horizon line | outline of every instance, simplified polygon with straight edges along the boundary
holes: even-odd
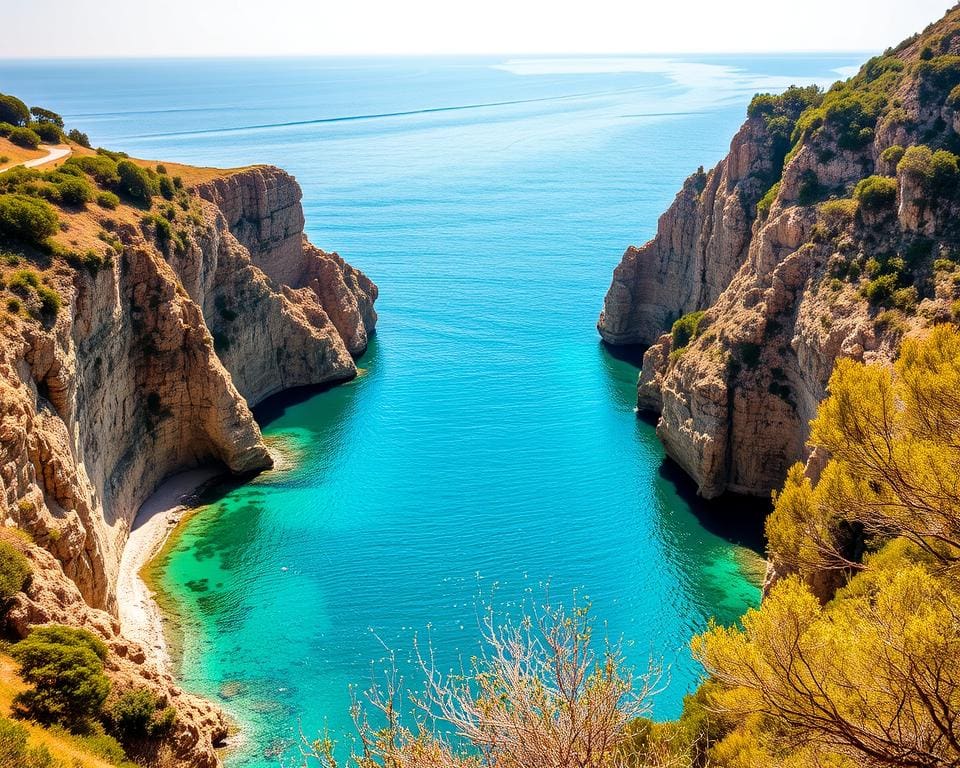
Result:
[[[591,58],[632,57],[644,58],[694,56],[762,56],[779,55],[790,56],[813,55],[848,55],[875,54],[877,49],[867,48],[863,49],[820,49],[700,51],[624,52],[565,52],[561,51],[541,52],[486,52],[463,53],[447,52],[421,53],[401,52],[359,53],[229,54],[167,54],[145,55],[138,54],[41,56],[0,56],[0,62],[85,61],[206,61],[229,60],[286,60],[354,58],[480,58],[507,57],[537,58],[548,57],[587,57]]]

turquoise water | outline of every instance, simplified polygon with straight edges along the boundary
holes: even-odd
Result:
[[[507,613],[526,597],[586,595],[611,636],[623,636],[629,662],[643,666],[651,654],[670,666],[669,686],[655,701],[656,717],[673,717],[700,674],[686,645],[711,617],[730,623],[758,600],[754,556],[737,542],[757,542],[740,503],[715,511],[695,510],[648,424],[634,417],[636,367],[603,348],[593,327],[613,268],[626,244],[645,241],[687,173],[722,157],[754,91],[838,79],[859,55],[680,59],[340,59],[293,61],[0,62],[0,89],[62,112],[99,144],[141,156],[220,166],[270,162],[294,172],[303,187],[308,232],[317,245],[337,250],[380,284],[380,326],[355,381],[336,389],[268,403],[258,411],[266,435],[292,460],[292,467],[227,489],[188,524],[158,575],[181,616],[184,685],[223,701],[244,726],[246,741],[231,759],[232,766],[269,766],[301,721],[305,731],[348,729],[349,684],[363,683],[392,647],[406,672],[414,636],[429,630],[444,666],[477,647],[477,599],[491,599]]]

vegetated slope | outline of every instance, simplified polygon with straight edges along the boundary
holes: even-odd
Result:
[[[837,358],[892,359],[906,330],[952,319],[960,309],[960,238],[957,155],[960,145],[960,9],[954,8],[929,29],[866,63],[857,75],[822,94],[811,88],[792,88],[780,96],[756,96],[726,158],[714,170],[693,174],[660,220],[656,237],[641,248],[629,248],[614,275],[597,328],[609,344],[648,344],[638,390],[639,407],[659,414],[658,432],[669,454],[694,478],[702,495],[712,498],[726,491],[765,495],[781,483],[790,464],[807,455],[808,429]]]
[[[260,470],[272,463],[250,408],[273,393],[292,387],[342,381],[357,375],[353,357],[362,353],[375,326],[376,285],[335,254],[321,251],[306,241],[299,185],[280,169],[260,166],[229,171],[150,163],[105,150],[90,150],[82,133],[66,137],[59,117],[43,109],[26,118],[14,103],[18,129],[50,133],[70,143],[74,156],[52,171],[13,168],[0,175],[0,487],[5,503],[4,523],[28,534],[32,542],[17,541],[31,563],[32,579],[3,606],[5,631],[22,638],[36,625],[52,623],[86,627],[108,643],[107,669],[118,688],[145,688],[178,711],[177,720],[163,738],[184,765],[211,766],[218,762],[212,746],[226,734],[225,721],[214,707],[182,692],[165,670],[157,669],[141,648],[122,637],[116,617],[116,577],[122,549],[139,505],[171,472],[211,462],[239,475]],[[1,119],[12,98],[0,96]]]

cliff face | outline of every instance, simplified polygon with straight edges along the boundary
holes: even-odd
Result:
[[[316,249],[304,237],[299,187],[292,177],[274,168],[252,168],[202,183],[190,192],[189,210],[177,216],[177,240],[159,237],[134,208],[109,213],[90,210],[69,217],[67,235],[84,244],[92,232],[113,243],[113,262],[95,272],[54,264],[47,278],[65,303],[51,324],[6,314],[0,351],[0,490],[6,502],[6,523],[26,531],[47,554],[31,547],[32,557],[42,565],[11,621],[18,631],[48,619],[91,626],[113,644],[117,665],[134,677],[143,653],[120,638],[116,620],[116,580],[121,552],[138,508],[167,475],[210,461],[240,475],[270,467],[271,460],[249,408],[271,394],[290,387],[349,379],[357,372],[351,355],[361,353],[374,329],[376,286],[337,256]],[[143,670],[149,683],[162,688],[184,714],[174,739],[184,760],[199,767],[217,763],[210,742],[224,733],[222,719],[210,706],[179,693],[170,679]]]
[[[660,221],[656,237],[641,248],[629,248],[614,273],[597,328],[608,343],[648,345],[638,386],[638,407],[659,414],[657,431],[669,454],[694,478],[702,495],[712,498],[726,491],[764,495],[780,485],[790,464],[806,458],[808,429],[838,356],[891,359],[903,333],[953,318],[958,284],[954,277],[958,255],[956,157],[948,150],[960,148],[960,93],[950,94],[960,82],[960,11],[953,9],[937,26],[866,64],[858,76],[821,96],[797,90],[780,97],[759,97],[751,107],[751,115],[732,142],[729,155],[712,171],[693,175]],[[668,333],[674,321],[692,311],[706,311],[688,345]],[[854,187],[874,175],[875,196]]]

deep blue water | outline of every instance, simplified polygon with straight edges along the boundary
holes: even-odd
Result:
[[[296,175],[303,188],[308,233],[318,246],[339,252],[381,286],[379,335],[360,363],[364,375],[346,386],[260,410],[267,436],[294,453],[296,467],[229,490],[189,523],[158,575],[182,616],[184,685],[224,701],[245,727],[245,744],[231,759],[237,767],[273,764],[267,752],[291,737],[299,719],[309,734],[326,724],[335,735],[348,728],[349,683],[365,684],[387,645],[397,651],[405,670],[414,635],[429,629],[444,665],[476,648],[476,600],[490,597],[508,613],[525,597],[587,595],[610,636],[623,636],[629,661],[643,667],[651,654],[670,666],[670,684],[654,703],[657,718],[673,717],[700,674],[686,643],[712,617],[731,623],[758,599],[753,556],[695,515],[669,471],[652,428],[633,414],[636,368],[605,351],[593,327],[613,268],[626,245],[645,241],[687,174],[722,157],[753,93],[798,83],[834,81],[859,55],[645,59],[358,59],[0,63],[0,90],[61,112],[98,144],[142,157],[224,167],[273,162]],[[719,513],[734,522],[744,513],[735,503]]]

